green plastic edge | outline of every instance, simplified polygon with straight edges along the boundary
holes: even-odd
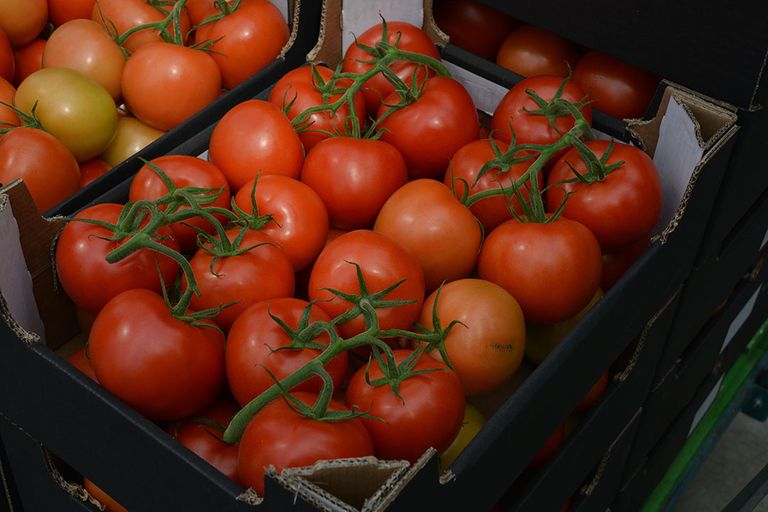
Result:
[[[684,481],[688,469],[699,450],[706,441],[717,425],[720,418],[731,405],[733,401],[756,370],[759,363],[768,351],[768,321],[766,321],[750,341],[745,351],[726,374],[715,400],[703,417],[667,471],[642,508],[640,512],[655,512],[661,510],[678,487]]]

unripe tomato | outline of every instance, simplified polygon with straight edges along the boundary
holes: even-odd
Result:
[[[166,132],[150,127],[134,117],[125,116],[118,119],[115,135],[112,141],[99,158],[114,167],[136,153],[163,135]]]

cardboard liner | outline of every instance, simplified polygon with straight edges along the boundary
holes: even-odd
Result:
[[[288,10],[287,17],[290,23],[291,30],[289,36],[289,38],[285,45],[282,49],[277,58],[280,59],[284,58],[287,53],[293,45],[298,35],[299,27],[299,16],[301,9],[301,0],[294,0],[292,1],[288,0]]]

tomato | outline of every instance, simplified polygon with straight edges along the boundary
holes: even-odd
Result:
[[[565,425],[563,424],[558,427],[552,435],[551,435],[529,463],[528,468],[533,469],[540,467],[552,458],[559,448],[565,438]]]
[[[42,68],[42,59],[47,41],[43,39],[36,39],[27,45],[14,51],[15,66],[15,70],[12,82],[16,85],[20,84],[26,77]]]
[[[319,354],[320,350],[307,348],[299,350],[282,348],[290,345],[291,339],[283,329],[271,316],[275,316],[284,322],[292,329],[296,329],[305,310],[309,306],[308,302],[293,298],[283,298],[259,302],[251,306],[238,316],[231,328],[227,339],[226,360],[228,380],[232,393],[238,402],[243,406],[274,384],[274,379],[281,380],[298,370]],[[343,351],[324,367],[332,377],[335,388],[339,388],[347,370],[349,356]],[[295,391],[307,391],[319,393],[323,382],[318,376],[295,387]],[[315,304],[310,309],[309,322],[330,321],[330,317]],[[330,338],[326,332],[311,341],[327,346]]]
[[[210,141],[209,150],[210,160],[226,175],[232,190],[238,190],[258,174],[281,174],[295,178],[299,178],[304,158],[302,145],[289,120],[278,107],[268,102],[260,100],[250,100],[241,103],[227,112],[213,130]]]
[[[109,391],[150,419],[161,421],[174,421],[193,415],[211,403],[218,394],[224,382],[224,336],[210,325],[192,324],[173,317],[161,296],[152,291],[144,289],[131,289],[116,296],[105,305],[96,317],[89,336],[89,353],[92,365],[100,384]]]
[[[201,295],[192,295],[191,306],[194,310],[210,309],[234,302],[214,318],[214,322],[224,330],[228,330],[238,315],[251,305],[263,300],[293,296],[295,285],[294,269],[287,257],[266,234],[256,231],[250,231],[241,239],[238,249],[252,248],[241,254],[216,258],[204,249],[199,249],[190,261]],[[232,229],[226,232],[231,242],[239,235],[240,229]],[[183,286],[186,287],[186,278],[183,278]]]
[[[605,54],[593,50],[587,53],[577,62],[573,75],[573,81],[594,100],[593,107],[619,119],[632,118],[640,118],[644,115],[657,88],[660,80],[657,76]]]
[[[93,159],[86,161],[79,164],[80,174],[79,188],[82,189],[93,181],[107,172],[112,168],[110,165],[103,161],[98,159]]]
[[[461,279],[446,284],[441,288],[437,308],[441,326],[445,329],[452,321],[460,321],[451,330],[445,339],[445,348],[450,361],[462,384],[465,396],[476,395],[496,390],[515,373],[522,361],[526,342],[523,313],[514,297],[501,287],[491,282],[478,279]],[[437,294],[436,290],[425,300],[418,323],[428,328],[434,328],[432,316]],[[433,356],[439,358],[439,353],[434,351]]]
[[[420,179],[409,182],[394,193],[383,206],[375,222],[374,231],[391,238],[414,256],[423,268],[427,291],[435,290],[443,281],[449,282],[469,275],[475,267],[482,237],[480,225],[469,210],[456,199],[448,187],[436,180]]]
[[[575,412],[583,412],[595,406],[605,393],[610,383],[610,377],[607,371],[599,378],[575,408]]]
[[[166,131],[177,126],[220,96],[221,76],[214,60],[206,52],[165,42],[145,44],[128,58],[123,71],[121,86],[125,102],[129,111],[139,119],[153,128]]]
[[[387,23],[388,38],[387,42],[391,44],[397,43],[397,47],[402,50],[422,54],[440,60],[440,55],[433,41],[421,30],[417,27],[408,23],[395,21]],[[394,86],[380,73],[367,81],[362,89],[368,113],[372,114],[376,113],[385,98],[394,92]],[[371,55],[353,43],[345,52],[342,68],[343,72],[363,73],[372,69],[372,64],[367,62],[371,59]],[[402,61],[393,63],[390,68],[401,80],[410,84],[416,72],[417,80],[422,81],[425,77],[425,70],[416,64]],[[382,31],[382,25],[378,24],[370,28],[356,38],[358,43],[373,47],[376,43],[381,41]]]
[[[123,243],[106,240],[114,234],[105,228],[85,222],[70,221],[62,231],[56,246],[56,267],[63,289],[76,305],[91,313],[97,313],[112,298],[124,291],[136,288],[145,288],[159,293],[161,289],[158,265],[165,283],[173,283],[178,269],[178,264],[166,256],[144,249],[136,252],[114,264],[107,263],[105,256]],[[81,210],[75,217],[115,223],[118,219],[122,210],[121,204],[103,203]],[[179,250],[170,228],[163,227],[158,230],[160,242],[174,250]]]
[[[270,92],[269,97],[270,102],[281,108],[288,107],[287,114],[292,120],[300,113],[310,108],[323,104],[323,94],[317,89],[316,79],[310,66],[302,66],[287,73],[277,82]],[[333,115],[328,111],[312,114],[308,120],[309,125],[308,130],[298,134],[307,152],[319,142],[330,136],[322,132],[342,133],[351,121],[349,107],[346,103]],[[354,97],[355,112],[360,127],[364,127],[365,117],[365,105],[362,92],[357,92]],[[332,77],[333,71],[324,66],[315,66],[314,70],[326,82]],[[327,104],[337,101],[342,94],[331,94],[327,100]],[[349,81],[339,80],[335,84],[337,88],[347,86]]]
[[[280,246],[291,262],[295,271],[300,271],[313,262],[325,245],[329,224],[327,210],[322,200],[315,191],[303,183],[290,177],[279,175],[268,175],[259,177],[255,192],[255,198],[259,215],[263,216],[267,215],[271,216],[271,221],[261,228],[262,232],[268,235]],[[248,213],[253,212],[252,197],[254,179],[242,186],[234,198],[239,208]]]
[[[505,189],[510,195],[516,181],[527,171],[534,159],[514,164],[506,171],[496,168],[491,168],[478,180],[479,173],[485,164],[496,157],[493,147],[488,139],[471,141],[457,151],[452,157],[444,178],[444,183],[453,190],[455,196],[460,199],[465,193],[469,184],[469,195],[492,189]],[[522,213],[517,199],[509,195],[499,195],[482,199],[470,207],[470,211],[474,214],[488,232],[501,223],[512,218],[511,210]],[[501,141],[494,141],[501,152],[506,152],[508,145]],[[524,189],[519,192],[527,198],[528,194]]]
[[[105,89],[94,81],[73,70],[64,68],[44,68],[28,76],[18,87],[14,103],[21,110],[29,114],[35,106],[35,112],[45,130],[61,141],[72,153],[78,161],[85,161],[98,155],[107,148],[113,138],[117,125],[117,110],[113,99]]]
[[[371,382],[383,377],[382,367],[375,360],[368,366],[360,368],[351,378],[346,393],[347,402],[349,406],[366,412],[379,419],[361,418],[371,437],[376,456],[383,460],[404,459],[414,463],[430,446],[441,453],[449,447],[459,432],[464,417],[465,403],[462,387],[457,375],[442,363],[424,354],[415,365],[412,371],[431,370],[405,379],[399,382],[398,397],[388,384],[376,386],[369,384],[366,378],[367,373]],[[411,354],[411,350],[394,350],[395,361],[398,365]]]
[[[529,25],[524,25],[509,33],[501,45],[496,56],[497,64],[524,77],[531,77],[543,75],[549,75],[565,77],[570,74],[579,56],[577,48],[570,42],[554,34],[537,27]]]
[[[88,377],[95,381],[97,381],[86,352],[85,347],[82,347],[67,358],[68,362],[74,366]]]
[[[222,427],[226,428],[238,410],[237,406],[229,400],[219,399],[202,411],[195,413],[195,417],[183,420],[170,426],[169,433],[181,444],[206,461],[235,482],[240,481],[237,468],[239,444],[230,444],[223,441],[223,432],[215,427],[199,421],[199,419],[208,420]]]
[[[78,19],[90,19],[93,8],[95,4],[95,0],[47,0],[49,17],[51,22],[58,27],[71,20]]]
[[[216,14],[221,11],[217,10],[212,13],[209,12],[215,7],[215,0],[189,0],[185,6],[188,12],[189,19],[193,25],[198,25],[211,14]],[[226,0],[227,4],[232,4],[234,0]]]
[[[602,290],[598,289],[590,302],[580,311],[576,315],[558,322],[546,324],[526,324],[526,338],[525,355],[527,359],[537,365],[541,364],[549,354],[570,332],[587,314],[598,302],[603,296]]]
[[[8,38],[4,31],[0,27],[0,78],[2,78],[9,82],[13,81],[15,70],[15,66],[14,51]]]
[[[125,508],[113,499],[91,481],[84,477],[83,486],[88,493],[100,503],[104,506],[107,512],[127,512],[127,509]]]
[[[476,138],[479,127],[478,115],[470,95],[460,83],[451,78],[436,77],[428,79],[419,100],[391,114],[379,125],[384,131],[381,140],[390,143],[400,151],[407,165],[410,178],[437,178],[443,175],[451,157],[460,148]],[[382,117],[391,105],[400,101],[396,92],[385,98],[377,117]]]
[[[60,67],[72,69],[91,79],[100,85],[117,101],[121,95],[121,77],[126,60],[120,48],[106,32],[100,24],[89,19],[75,19],[60,26],[50,35],[43,54],[42,66],[47,68],[52,67]]]
[[[224,87],[228,89],[233,88],[260,71],[276,59],[289,39],[290,31],[279,9],[268,0],[241,0],[237,9],[219,20],[200,27],[196,30],[195,41],[199,43],[206,41],[214,42],[211,48],[211,55],[220,69]]]
[[[579,222],[591,230],[598,240],[603,251],[625,246],[646,237],[656,224],[661,212],[663,192],[658,170],[650,157],[643,151],[627,144],[615,143],[605,163],[608,167],[623,162],[621,166],[613,170],[601,180],[586,184],[576,180],[574,169],[582,176],[587,175],[587,166],[576,148],[571,149],[554,165],[548,179],[547,210],[553,212],[560,208],[566,194],[570,192],[563,213],[565,217]],[[611,143],[605,139],[586,142],[587,146],[599,160],[606,154]],[[572,178],[574,182],[556,184]]]
[[[650,238],[641,238],[637,242],[603,253],[603,268],[601,280],[601,287],[606,291],[611,288],[632,265],[645,251],[650,245]]]
[[[4,0],[0,5],[0,28],[4,31],[14,48],[19,48],[28,44],[40,34],[46,25],[48,14],[48,8],[46,0]]]
[[[434,14],[435,20],[440,29],[448,35],[451,43],[485,59],[493,61],[496,57],[497,51],[509,32],[515,28],[519,23],[505,14],[475,0],[442,0],[434,3]]]
[[[398,328],[407,330],[418,317],[424,297],[424,275],[418,261],[394,241],[381,234],[366,230],[357,230],[343,234],[327,245],[320,254],[311,272],[308,290],[310,300],[317,301],[317,305],[333,318],[347,311],[352,307],[349,302],[331,293],[330,289],[357,294],[361,292],[354,264],[359,265],[369,293],[373,294],[386,289],[402,280],[402,284],[383,297],[384,300],[408,300],[414,302],[398,306],[376,309],[380,329]],[[336,327],[345,339],[361,332],[366,328],[362,315]]]
[[[67,148],[51,135],[41,130],[30,128],[15,128],[0,139],[0,183],[6,184],[18,178],[23,180],[31,195],[39,212],[46,212],[77,191],[80,176],[77,162]]]
[[[99,157],[102,160],[113,166],[118,165],[131,156],[137,153],[142,149],[163,135],[165,132],[151,127],[145,124],[136,118],[128,116],[121,116],[118,120],[114,137],[109,145]]]
[[[589,303],[599,286],[602,263],[599,245],[593,234],[583,224],[559,216],[555,221],[544,223],[520,222],[516,220],[506,221],[491,232],[485,242],[479,256],[478,269],[480,277],[499,284],[514,296],[520,304],[527,323],[553,323],[572,317]]]
[[[170,6],[160,7],[153,6],[151,0],[99,0],[93,7],[91,14],[91,19],[104,25],[108,32],[113,33],[112,23],[118,34],[122,35],[130,29],[134,27],[164,20],[170,12]],[[148,28],[129,36],[124,45],[127,50],[134,52],[147,43],[162,41],[159,31]],[[182,34],[189,34],[191,27],[186,9],[182,9],[179,19]]]
[[[219,197],[205,206],[228,209],[230,204],[230,192],[226,179],[221,172],[211,163],[195,157],[184,155],[166,155],[154,159],[149,162],[162,170],[177,187],[192,187],[221,190]],[[157,173],[146,164],[139,169],[132,181],[129,192],[129,201],[134,202],[141,200],[156,200],[168,193],[168,189],[163,181]],[[201,229],[209,233],[213,233],[214,225],[200,217],[193,217],[170,225],[182,251],[186,253],[193,252],[197,249],[197,229]],[[224,222],[224,218],[220,215],[216,215],[220,222]]]
[[[9,126],[19,126],[19,119],[15,112],[8,107],[0,105],[0,127],[5,128]],[[16,91],[16,90],[9,82],[4,79],[0,78],[0,101],[8,105],[13,105],[13,101]]]
[[[266,467],[272,465],[280,473],[284,468],[309,466],[320,460],[329,460],[343,458],[365,457],[373,455],[373,448],[369,434],[358,418],[335,422],[321,421],[305,417],[296,412],[284,399],[276,399],[261,410],[248,425],[241,440],[238,461],[238,467],[243,485],[254,488],[260,495],[264,495],[264,476]],[[293,397],[310,406],[315,403],[316,395],[308,392],[295,392]],[[327,410],[334,411],[346,411],[346,406],[332,399]]]
[[[408,172],[403,158],[395,147],[383,141],[348,137],[334,137],[318,143],[308,154],[302,169],[301,180],[315,190],[322,199],[328,210],[331,225],[336,228],[348,230],[371,227],[380,209],[391,195],[408,181]]]
[[[485,417],[474,406],[467,402],[465,408],[462,425],[456,437],[449,447],[440,454],[440,463],[442,470],[447,469],[460,454],[469,444],[474,437],[479,433],[485,423]]]
[[[572,116],[568,115],[557,117],[554,122],[555,128],[551,127],[546,116],[527,113],[526,110],[535,110],[539,107],[525,91],[530,88],[546,101],[551,101],[563,81],[562,77],[548,76],[540,76],[525,79],[517,84],[506,93],[494,112],[491,123],[494,138],[500,139],[509,143],[512,137],[512,129],[516,136],[517,144],[551,144],[555,142],[566,132],[574,126],[574,120]],[[563,89],[562,98],[572,102],[578,102],[586,96],[573,81],[568,81]],[[591,123],[591,107],[587,104],[580,108],[582,115]]]

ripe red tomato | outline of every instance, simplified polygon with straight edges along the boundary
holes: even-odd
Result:
[[[42,58],[47,41],[43,39],[35,39],[29,44],[14,51],[15,66],[15,70],[13,78],[13,83],[17,86],[28,76],[42,68]]]
[[[219,399],[202,411],[195,413],[195,417],[172,424],[169,428],[169,433],[181,444],[206,461],[235,482],[240,482],[237,468],[239,443],[231,444],[223,442],[223,431],[196,420],[201,419],[209,420],[225,428],[227,427],[234,416],[238,411],[238,407],[229,400]]]
[[[293,120],[300,113],[310,108],[323,104],[323,95],[317,88],[315,79],[310,66],[302,66],[287,73],[276,83],[269,95],[269,101],[281,108],[290,105],[287,111],[288,117]],[[308,121],[310,125],[308,130],[298,134],[306,151],[310,150],[319,142],[330,136],[323,132],[338,133],[343,133],[349,122],[350,112],[349,106],[345,104],[333,115],[328,111],[312,114]],[[357,92],[354,97],[355,112],[361,129],[365,120],[365,105],[362,92]],[[323,80],[327,81],[333,76],[333,71],[324,66],[315,66],[315,71]],[[332,103],[338,100],[341,94],[333,94],[328,97],[326,104]],[[339,80],[335,84],[337,88],[347,86],[349,81]]]
[[[85,347],[82,347],[67,358],[68,362],[74,366],[91,379],[98,382],[89,360],[86,354]]]
[[[4,31],[0,27],[0,78],[2,78],[9,82],[13,81],[15,70],[15,66],[14,51],[8,38]]]
[[[4,31],[14,48],[20,48],[28,44],[40,34],[47,23],[48,15],[48,8],[46,0],[4,0],[0,5],[0,28]]]
[[[143,249],[114,264],[107,263],[105,257],[108,253],[122,244],[107,240],[114,234],[103,227],[84,222],[70,221],[63,230],[56,247],[56,267],[59,279],[64,290],[74,303],[89,313],[97,313],[111,299],[122,292],[136,288],[145,288],[159,293],[161,289],[158,265],[164,281],[172,284],[178,271],[178,264],[166,256]],[[103,203],[83,209],[75,217],[114,223],[118,220],[123,207],[117,204]],[[163,227],[158,231],[160,242],[174,250],[179,250],[170,228]]]
[[[603,253],[603,268],[601,280],[601,288],[606,291],[611,288],[632,265],[645,251],[650,245],[650,239],[646,237],[626,246],[622,247]]]
[[[48,12],[50,20],[56,27],[60,26],[68,21],[75,19],[90,19],[95,2],[95,0],[47,0],[48,6]]]
[[[291,339],[278,323],[273,319],[272,315],[283,321],[292,329],[296,329],[303,314],[309,303],[295,298],[285,298],[263,301],[252,305],[240,314],[228,333],[226,353],[226,364],[229,386],[236,400],[243,406],[274,384],[274,379],[281,380],[301,368],[320,353],[320,350],[307,348],[302,350],[280,349],[291,344]],[[347,371],[348,357],[347,352],[342,352],[324,367],[332,377],[335,389],[340,387]],[[323,382],[318,376],[295,387],[294,391],[307,391],[319,393]],[[309,317],[309,322],[330,321],[330,317],[316,305],[312,306]],[[329,337],[326,332],[311,341],[324,345],[329,345]]]
[[[579,56],[577,48],[570,42],[552,33],[531,25],[524,25],[509,33],[499,48],[496,58],[497,64],[524,77],[531,77],[543,75],[550,75],[564,77],[568,76],[573,68]]]
[[[587,172],[587,166],[576,148],[571,149],[554,165],[548,179],[547,208],[552,213],[559,208],[569,192],[563,215],[588,227],[598,240],[603,250],[610,250],[627,245],[647,236],[658,220],[661,211],[663,191],[658,171],[650,157],[640,149],[623,143],[615,143],[605,163],[610,166],[624,161],[621,166],[612,171],[602,180],[587,184],[577,181],[555,185],[560,182],[577,178],[573,168],[583,177]],[[587,146],[600,160],[612,144],[604,139],[586,142]]]
[[[371,227],[380,209],[391,195],[408,181],[408,173],[404,160],[395,147],[383,141],[348,137],[334,137],[318,143],[308,154],[302,169],[301,180],[315,190],[322,199],[328,210],[330,225],[336,228],[348,230]]]
[[[498,388],[514,374],[522,361],[525,347],[525,325],[522,310],[513,296],[496,284],[478,279],[461,279],[444,285],[441,289],[437,310],[442,328],[446,328],[454,319],[462,322],[452,328],[445,340],[445,348],[451,363],[461,382],[466,396],[490,392]],[[432,316],[437,290],[425,300],[418,323],[430,329],[434,327]],[[439,353],[433,352],[433,357],[440,358]]]
[[[546,101],[551,101],[563,81],[562,77],[548,76],[540,76],[525,79],[509,90],[496,108],[491,121],[491,127],[494,137],[509,143],[512,138],[512,129],[516,136],[517,144],[551,144],[557,141],[562,134],[574,127],[574,120],[572,116],[568,115],[557,117],[554,122],[554,130],[550,125],[546,116],[527,113],[527,110],[537,110],[538,106],[532,98],[526,93],[526,89],[531,89]],[[572,102],[578,102],[586,96],[572,81],[568,81],[563,90],[562,98]],[[586,104],[580,110],[587,121],[591,123],[591,106]]]
[[[211,55],[221,71],[223,87],[232,89],[273,62],[278,56],[287,42],[290,34],[289,29],[279,9],[268,0],[241,0],[237,9],[233,12],[216,21],[197,28],[194,42],[199,43],[206,41],[215,42],[211,48]]]
[[[9,126],[19,126],[19,119],[15,112],[8,107],[0,105],[0,127],[5,128]],[[0,78],[0,101],[9,105],[13,105],[13,102],[16,90],[9,82],[4,79]]]
[[[545,223],[521,222],[510,220],[500,225],[489,234],[480,253],[478,267],[480,277],[499,284],[514,296],[520,304],[527,322],[538,323],[558,322],[576,314],[590,302],[599,286],[602,263],[599,245],[593,234],[584,225],[560,216],[556,221]]]
[[[232,190],[238,190],[258,174],[281,174],[295,178],[299,178],[304,158],[304,154],[301,142],[290,121],[280,109],[267,101],[257,100],[251,100],[241,103],[227,112],[213,130],[210,141],[209,152],[210,160],[226,175]]]
[[[214,60],[206,52],[165,42],[145,44],[129,57],[123,70],[121,85],[124,99],[129,111],[146,124],[156,129],[166,131],[178,125],[219,97],[221,86],[221,76]]]
[[[96,317],[89,336],[89,353],[99,384],[152,420],[175,421],[195,414],[211,403],[218,394],[224,382],[224,335],[210,326],[193,325],[172,316],[162,297],[155,292],[144,289],[131,289],[116,296],[105,305]]]
[[[574,70],[573,81],[594,100],[593,107],[619,119],[632,118],[640,118],[644,115],[660,81],[658,77],[646,71],[596,51],[590,51],[580,58]]]
[[[82,189],[90,183],[107,172],[112,168],[108,163],[98,159],[91,159],[79,164],[80,174],[79,188]]]
[[[436,59],[440,59],[440,55],[433,41],[419,28],[408,23],[395,21],[387,23],[388,38],[387,42],[391,44],[398,42],[398,48],[406,51],[423,54]],[[363,88],[367,112],[372,115],[377,112],[384,99],[394,92],[394,86],[382,74],[377,74],[366,82]],[[342,70],[345,72],[362,73],[369,71],[373,65],[365,61],[371,60],[371,55],[353,43],[345,52]],[[422,81],[426,74],[423,67],[407,62],[395,62],[389,67],[402,81],[410,84],[416,71],[417,80]],[[382,31],[382,24],[370,28],[356,38],[360,44],[372,47],[381,41]]]
[[[107,512],[127,512],[127,509],[125,508],[108,495],[90,480],[86,478],[84,478],[83,486],[91,496],[104,506]]]
[[[390,143],[400,151],[405,160],[410,179],[425,178],[437,178],[443,175],[451,157],[457,150],[477,137],[479,126],[478,116],[472,98],[464,87],[457,81],[451,78],[435,77],[427,80],[420,98],[413,103],[391,114],[379,125],[384,131],[381,140]],[[389,108],[388,105],[397,103],[400,99],[396,92],[386,97],[377,115],[380,119]]]
[[[471,0],[442,0],[434,3],[434,14],[435,20],[440,29],[448,35],[451,43],[485,59],[493,61],[501,44],[511,30],[517,27],[519,23],[507,15],[479,2]]]
[[[78,190],[80,175],[77,162],[67,148],[52,135],[44,131],[32,128],[16,128],[0,138],[0,183],[9,183],[18,178],[24,181],[32,196],[38,211],[45,212],[73,194]]]
[[[418,260],[424,272],[427,291],[433,290],[443,283],[469,276],[475,266],[480,248],[482,235],[480,225],[470,211],[456,199],[448,187],[434,180],[422,179],[409,182],[394,193],[383,206],[375,222],[374,231],[394,240]]]
[[[209,162],[195,157],[184,155],[166,155],[154,159],[149,162],[162,170],[177,187],[195,187],[222,190],[217,199],[207,205],[221,208],[228,209],[230,204],[230,192],[226,179],[219,169]],[[141,200],[147,200],[154,201],[167,194],[168,190],[162,179],[146,164],[139,169],[132,181],[129,192],[129,201],[134,202]],[[213,225],[200,217],[194,217],[170,225],[182,251],[186,253],[193,252],[197,249],[197,232],[194,228],[201,229],[210,233],[214,231]],[[220,215],[216,215],[220,222],[224,222],[224,218]]]
[[[566,434],[565,425],[561,424],[555,431],[536,454],[529,463],[528,468],[533,469],[540,467],[550,459],[557,451],[564,440]]]
[[[149,0],[99,0],[93,7],[91,14],[91,19],[104,25],[108,32],[112,33],[112,23],[120,36],[134,27],[164,20],[170,12],[169,6],[159,7]],[[130,52],[134,52],[144,45],[153,42],[160,42],[162,39],[159,32],[150,28],[147,28],[131,35],[126,41],[124,45]],[[190,32],[191,26],[186,9],[182,9],[179,20],[182,34],[186,35]]]
[[[302,416],[282,399],[277,399],[261,410],[248,425],[241,440],[238,461],[238,467],[243,485],[251,487],[263,496],[265,467],[271,465],[279,472],[285,468],[309,466],[320,460],[373,456],[373,446],[369,435],[359,418],[336,422],[319,421]],[[313,405],[317,396],[307,392],[297,392],[293,395],[307,405]],[[334,411],[348,410],[344,405],[332,399],[327,409]]]
[[[198,25],[210,15],[210,11],[215,7],[215,0],[189,0],[185,6],[188,12],[189,18],[193,26]],[[232,4],[234,0],[226,0],[227,4]],[[213,14],[219,13],[221,11],[217,10],[212,13]]]
[[[407,330],[418,317],[424,297],[424,274],[418,261],[397,243],[381,234],[366,230],[358,230],[343,234],[328,244],[319,256],[311,272],[308,290],[310,300],[317,301],[317,305],[333,318],[351,309],[350,303],[332,294],[328,289],[333,289],[346,293],[360,293],[360,288],[353,262],[360,266],[369,293],[379,292],[402,280],[402,284],[385,296],[383,300],[413,300],[409,304],[377,309],[377,315],[381,329],[401,328]],[[360,316],[337,327],[342,337],[350,337],[365,330],[364,318]]]
[[[349,406],[367,412],[379,419],[361,418],[371,437],[376,456],[383,460],[404,459],[414,463],[430,446],[441,453],[448,448],[460,430],[464,416],[465,404],[462,386],[457,375],[444,364],[424,354],[412,370],[437,369],[432,371],[412,376],[399,382],[398,397],[389,385],[374,386],[365,381],[367,372],[372,382],[383,377],[383,370],[377,361],[360,369],[351,377],[345,397]],[[411,350],[394,350],[395,361],[398,365],[411,354]]]
[[[583,412],[595,406],[605,393],[610,383],[610,377],[607,371],[598,379],[583,398],[577,405],[574,412]]]

